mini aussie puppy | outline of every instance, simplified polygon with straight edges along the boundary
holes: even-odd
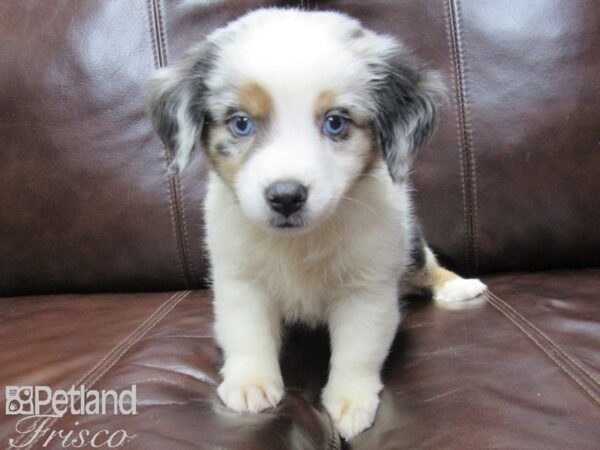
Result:
[[[399,295],[410,287],[429,288],[437,302],[459,302],[479,296],[486,288],[479,280],[462,278],[440,267],[426,244],[413,217],[407,177],[413,158],[434,130],[437,98],[444,92],[435,74],[422,70],[393,37],[376,34],[348,16],[333,12],[310,12],[293,9],[263,9],[252,12],[212,33],[181,61],[158,72],[151,84],[150,108],[156,132],[174,153],[171,169],[181,172],[195,147],[203,147],[212,165],[205,206],[207,239],[214,285],[215,333],[225,357],[218,394],[226,406],[238,412],[257,412],[277,405],[285,394],[278,359],[283,322],[327,323],[330,331],[332,353],[328,383],[322,393],[322,401],[343,437],[349,439],[373,423],[382,387],[380,371],[400,322]]]

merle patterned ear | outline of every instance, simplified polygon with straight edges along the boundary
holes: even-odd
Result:
[[[148,104],[154,128],[163,142],[173,154],[169,169],[171,173],[183,170],[189,161],[190,156],[199,141],[206,114],[206,96],[207,90],[204,81],[212,64],[214,52],[212,46],[208,43],[203,43],[188,52],[185,58],[172,66],[158,70],[155,76],[150,80]]]
[[[422,148],[432,134],[437,124],[437,102],[445,97],[444,88],[436,72],[426,72],[414,67],[397,63],[388,63],[383,65],[374,89],[374,94],[377,107],[377,111],[375,123],[384,157],[393,180],[401,183],[406,177],[415,154]]]

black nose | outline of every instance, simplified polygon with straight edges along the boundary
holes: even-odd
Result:
[[[280,181],[272,184],[265,191],[265,198],[273,210],[285,216],[288,216],[301,209],[306,202],[307,194],[307,188],[295,181]]]

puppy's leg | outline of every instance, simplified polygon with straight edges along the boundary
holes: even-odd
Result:
[[[322,401],[343,438],[349,439],[370,426],[373,422],[379,402],[378,395],[383,386],[380,377],[380,371],[389,350],[400,320],[396,281],[383,286],[375,286],[372,290],[352,293],[346,298],[339,299],[329,312],[328,323],[330,329],[332,352],[329,377],[328,382],[322,393]]]
[[[435,301],[442,304],[446,304],[467,301],[475,298],[481,294],[486,290],[486,285],[477,279],[465,279],[450,271],[440,266],[435,256],[422,238],[415,245],[421,246],[412,250],[413,260],[413,266],[407,271],[405,279],[409,286],[431,290]]]
[[[238,412],[257,412],[277,405],[284,394],[283,384],[278,361],[281,327],[280,315],[269,295],[255,283],[242,281],[231,277],[214,275],[215,305],[215,331],[218,343],[224,351],[225,361],[221,373],[224,381],[218,388],[218,394],[226,406]]]

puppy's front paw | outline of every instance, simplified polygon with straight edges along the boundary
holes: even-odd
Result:
[[[447,281],[433,288],[433,296],[435,301],[441,303],[452,303],[461,302],[474,299],[484,292],[488,288],[479,279],[470,279],[456,278],[449,281]]]
[[[337,429],[342,437],[348,441],[364,430],[370,427],[373,423],[379,402],[378,394],[381,389],[381,383],[351,383],[349,382],[342,385],[344,386],[328,384],[325,388],[322,395],[322,402],[332,419]]]
[[[252,381],[231,380],[225,379],[218,388],[217,392],[224,404],[229,408],[239,413],[250,412],[255,413],[276,406],[281,400],[284,394],[284,389],[282,380],[262,378],[253,378]]]

